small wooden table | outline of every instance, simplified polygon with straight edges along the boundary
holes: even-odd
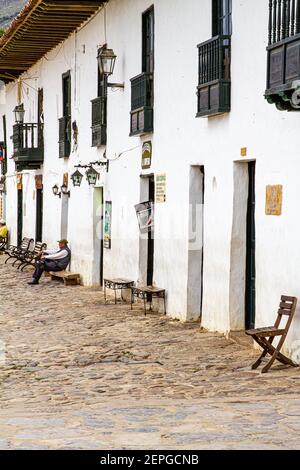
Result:
[[[134,286],[134,281],[126,279],[121,278],[118,278],[114,279],[104,279],[104,298],[106,303],[106,289],[108,288],[114,290],[115,302],[116,305],[117,301],[117,296],[116,292],[117,290],[121,290],[121,298],[122,296],[122,290],[125,289],[131,289],[132,286]]]
[[[131,310],[134,302],[134,297],[140,298],[143,299],[144,303],[144,313],[146,316],[146,304],[147,300],[150,296],[151,299],[150,304],[150,310],[152,310],[152,302],[153,298],[162,298],[164,301],[164,314],[166,315],[165,289],[159,288],[160,287],[148,286],[140,286],[138,287],[135,286],[131,287]]]

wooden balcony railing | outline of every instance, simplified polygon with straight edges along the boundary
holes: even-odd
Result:
[[[269,0],[269,13],[268,44],[267,51],[268,55],[267,66],[267,83],[265,95],[268,102],[275,105],[279,110],[296,111],[300,110],[299,96],[300,64],[300,0]]]
[[[217,36],[198,45],[199,64],[198,93],[198,111],[197,116],[201,117],[229,112],[230,110],[230,87],[231,89],[230,76],[231,48],[231,36]]]
[[[106,97],[99,97],[91,101],[92,105],[92,147],[100,146],[102,145],[106,145],[107,132],[106,111],[106,101],[107,103]]]
[[[130,135],[138,135],[150,132],[153,132],[153,73],[143,73],[131,79],[131,116]]]
[[[71,148],[71,116],[65,116],[59,119],[59,157],[62,158],[67,158],[70,156]]]
[[[43,162],[44,158],[43,124],[31,123],[21,123],[13,125],[13,136],[12,136],[14,152],[14,159],[16,164],[17,170],[26,169],[35,169],[39,168]]]
[[[300,0],[269,0],[269,18],[268,41],[269,45],[276,43],[300,33]]]

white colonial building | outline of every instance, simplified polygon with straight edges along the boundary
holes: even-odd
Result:
[[[167,314],[182,320],[201,319],[203,327],[223,332],[273,324],[281,293],[300,298],[300,223],[298,219],[300,195],[300,155],[298,142],[300,121],[298,89],[300,77],[300,2],[257,0],[149,0],[70,1],[70,7],[59,0],[31,0],[0,41],[0,77],[5,83],[5,103],[0,105],[0,138],[3,154],[2,170],[5,181],[5,214],[12,244],[27,236],[45,241],[51,247],[61,237],[68,237],[72,251],[71,271],[80,272],[85,285],[101,285],[104,277],[125,277],[141,284],[151,284],[167,289]],[[145,234],[140,231],[135,206],[148,200],[154,203],[154,227]],[[300,319],[297,312],[285,345],[286,352],[300,363]],[[99,70],[97,57],[105,65],[115,65],[112,76]],[[70,177],[79,171],[83,177],[80,186],[74,186]]]

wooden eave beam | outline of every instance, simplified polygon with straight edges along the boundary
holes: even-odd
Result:
[[[97,12],[100,6],[109,0],[73,0],[70,2],[66,0],[36,0],[36,3],[28,13],[25,19],[18,24],[7,41],[0,50],[0,77],[6,82],[14,80],[37,62],[47,53],[64,41],[78,28]]]

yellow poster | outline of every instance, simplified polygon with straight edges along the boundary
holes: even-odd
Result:
[[[166,202],[166,174],[164,173],[162,174],[160,174],[156,175],[156,203],[162,203]]]

